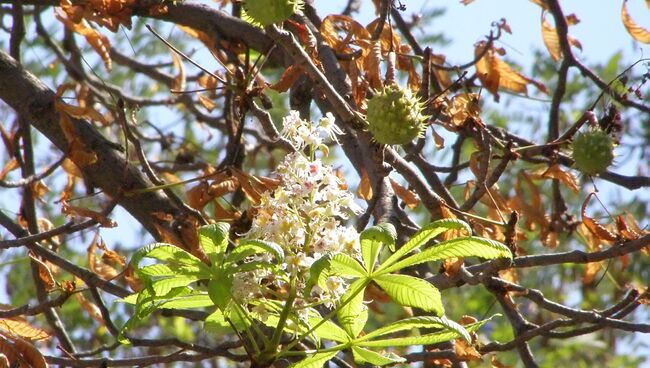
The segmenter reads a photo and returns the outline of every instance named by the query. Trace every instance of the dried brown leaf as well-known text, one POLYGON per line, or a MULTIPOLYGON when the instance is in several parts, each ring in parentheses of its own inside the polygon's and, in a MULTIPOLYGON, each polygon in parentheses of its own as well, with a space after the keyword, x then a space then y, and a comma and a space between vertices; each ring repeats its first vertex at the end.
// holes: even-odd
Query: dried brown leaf
POLYGON ((56 282, 51 271, 46 263, 37 258, 37 257, 31 250, 28 254, 32 261, 36 263, 38 267, 39 278, 43 284, 43 285, 47 291, 53 290, 56 286, 56 282))
POLYGON ((556 179, 563 183, 575 193, 579 193, 580 189, 579 182, 577 176, 571 172, 562 170, 561 166, 557 164, 552 164, 549 168, 535 173, 531 175, 532 178, 537 179, 556 179))
POLYGON ((186 73, 183 61, 180 56, 176 52, 171 52, 172 60, 174 67, 178 70, 178 74, 173 78, 171 85, 171 91, 184 91, 186 87, 186 73))
POLYGON ((91 218, 99 223, 101 227, 113 228, 117 226, 117 223, 104 215, 102 213, 85 208, 76 206, 71 206, 65 200, 62 204, 62 213, 72 216, 91 218))
POLYGON ((371 183, 367 171, 363 168, 361 168, 361 178, 357 192, 358 196, 363 199, 369 201, 373 196, 373 191, 371 183))
POLYGON ((481 355, 476 348, 471 345, 464 340, 458 339, 455 342, 454 347, 455 353, 459 360, 466 361, 481 361, 481 355))
POLYGON ((586 210, 591 198, 596 193, 590 193, 585 200, 582 206, 581 212, 582 218, 582 222, 595 237, 600 240, 611 241, 616 241, 617 239, 616 235, 614 234, 594 219, 586 215, 586 210))
POLYGON ((31 324, 25 319, 21 317, 15 317, 13 318, 4 318, 0 319, 0 332, 5 331, 10 333, 15 336, 31 340, 41 340, 48 339, 52 336, 50 333, 40 328, 36 327, 31 324))
POLYGON ((396 195, 411 209, 417 208, 420 203, 419 197, 412 191, 399 184, 398 182, 391 178, 389 178, 392 187, 396 195))
POLYGON ((83 310, 87 312, 91 318, 101 325, 105 327, 105 322, 101 314, 99 307, 94 303, 85 298, 82 293, 75 293, 75 297, 80 304, 83 310))
POLYGON ((2 333, 0 331, 0 354, 4 355, 11 363, 11 367, 28 368, 47 368, 48 365, 44 357, 32 343, 18 336, 2 333))
POLYGON ((67 18, 66 13, 59 8, 55 8, 55 17, 62 22, 68 29, 85 37, 86 41, 92 46, 102 59, 107 70, 112 71, 112 60, 110 54, 111 46, 110 39, 97 30, 91 27, 89 23, 84 19, 82 19, 78 22, 74 22, 67 18))
POLYGON ((305 75, 305 70, 299 65, 292 65, 287 68, 281 77, 279 81, 274 84, 270 86, 270 88, 279 92, 286 92, 301 76, 305 75))
POLYGON ((8 173, 17 169, 21 166, 15 157, 12 157, 5 165, 0 173, 0 180, 2 180, 6 177, 8 173))

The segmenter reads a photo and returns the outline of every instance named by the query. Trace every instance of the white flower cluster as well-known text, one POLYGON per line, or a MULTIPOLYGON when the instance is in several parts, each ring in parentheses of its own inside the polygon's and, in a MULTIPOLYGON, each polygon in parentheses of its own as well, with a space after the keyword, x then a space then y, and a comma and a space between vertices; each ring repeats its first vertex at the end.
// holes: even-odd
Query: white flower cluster
MULTIPOLYGON (((332 308, 347 289, 346 281, 338 276, 330 276, 322 286, 315 285, 308 297, 303 294, 312 264, 323 256, 345 253, 353 257, 358 257, 360 252, 359 235, 355 229, 340 222, 352 214, 357 214, 362 210, 355 202, 353 196, 331 167, 324 164, 317 156, 319 150, 325 155, 329 152, 323 142, 325 138, 336 139, 336 135, 341 133, 334 124, 334 117, 329 113, 317 123, 302 120, 296 111, 292 111, 283 121, 283 134, 296 148, 297 152, 287 155, 276 171, 281 182, 277 189, 263 194, 250 230, 245 237, 276 243, 284 249, 285 255, 284 263, 279 266, 284 275, 273 274, 270 270, 259 270, 237 274, 233 286, 232 295, 243 302, 259 299, 263 295, 279 295, 288 290, 293 278, 298 296, 293 306, 323 304, 332 308)), ((263 259, 259 256, 253 260, 271 262, 271 258, 263 259)), ((254 311, 260 315, 264 314, 257 305, 254 311)))

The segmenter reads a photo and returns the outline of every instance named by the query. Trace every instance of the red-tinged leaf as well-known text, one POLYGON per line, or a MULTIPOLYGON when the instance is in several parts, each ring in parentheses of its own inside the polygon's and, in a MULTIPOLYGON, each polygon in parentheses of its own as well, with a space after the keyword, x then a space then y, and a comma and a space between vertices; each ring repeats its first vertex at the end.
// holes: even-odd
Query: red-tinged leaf
POLYGON ((72 216, 91 218, 99 223, 101 227, 113 228, 117 226, 117 223, 112 220, 101 213, 86 208, 69 205, 67 202, 62 202, 62 213, 72 216))
POLYGON ((119 276, 119 271, 113 267, 101 261, 97 260, 96 254, 96 250, 99 243, 103 242, 99 236, 99 233, 96 233, 91 243, 87 249, 87 257, 90 270, 105 280, 112 280, 119 276))
POLYGON ((409 190, 403 186, 393 179, 389 178, 392 187, 396 195, 411 209, 417 208, 420 203, 420 199, 414 192, 409 190))
POLYGON ((297 65, 292 65, 287 68, 281 77, 279 81, 274 84, 270 86, 270 88, 279 92, 285 92, 303 75, 305 75, 305 71, 301 66, 297 65))
POLYGON ((575 13, 571 13, 565 17, 568 25, 571 26, 576 25, 580 23, 580 20, 575 13))
POLYGON ((628 240, 634 240, 640 238, 641 234, 635 231, 632 227, 628 226, 623 215, 617 215, 616 218, 616 229, 618 233, 623 239, 628 240))
POLYGON ((613 242, 617 240, 617 236, 607 229, 601 224, 586 214, 586 210, 591 198, 595 193, 591 192, 587 197, 584 202, 582 206, 581 212, 582 218, 582 222, 595 237, 600 240, 610 241, 613 242))
POLYGON ((361 168, 361 179, 358 188, 357 193, 359 197, 365 200, 370 200, 373 196, 373 191, 371 183, 367 171, 363 168, 361 168))
POLYGON ((130 263, 125 270, 123 272, 124 278, 126 282, 131 289, 136 292, 138 292, 144 288, 144 284, 142 282, 138 277, 134 271, 130 263))
POLYGON ((650 44, 650 31, 636 23, 629 13, 627 6, 627 0, 624 0, 622 7, 621 14, 622 20, 625 27, 628 32, 634 39, 638 41, 646 44, 650 44))
POLYGON ((434 141, 436 148, 440 150, 444 148, 445 148, 445 139, 435 131, 436 130, 432 128, 431 130, 434 141))
POLYGON ((323 21, 320 28, 320 32, 326 42, 336 51, 340 53, 347 53, 352 51, 351 44, 362 47, 369 45, 369 41, 371 36, 367 29, 349 16, 333 14, 327 16, 323 21), (344 36, 340 36, 339 32, 343 32, 344 36))

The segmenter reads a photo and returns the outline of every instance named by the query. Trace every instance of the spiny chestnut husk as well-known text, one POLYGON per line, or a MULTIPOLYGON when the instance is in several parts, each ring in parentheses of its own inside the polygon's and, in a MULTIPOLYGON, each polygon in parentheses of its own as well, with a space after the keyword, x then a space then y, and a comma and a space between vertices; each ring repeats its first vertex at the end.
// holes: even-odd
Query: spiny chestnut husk
POLYGON ((593 129, 575 137, 573 141, 573 158, 575 162, 575 167, 582 172, 589 175, 596 175, 605 171, 612 163, 614 159, 614 144, 612 139, 606 132, 599 129, 593 129))
POLYGON ((301 11, 304 5, 303 0, 244 0, 242 6, 243 12, 242 17, 251 23, 264 27, 273 24, 282 23, 295 13, 301 11))
POLYGON ((395 144, 400 145, 406 144, 419 137, 423 137, 427 127, 426 123, 429 117, 424 114, 424 105, 414 93, 409 89, 403 89, 396 86, 387 86, 375 94, 367 103, 366 119, 368 123, 367 129, 373 136, 376 141, 383 144, 391 145, 395 144))

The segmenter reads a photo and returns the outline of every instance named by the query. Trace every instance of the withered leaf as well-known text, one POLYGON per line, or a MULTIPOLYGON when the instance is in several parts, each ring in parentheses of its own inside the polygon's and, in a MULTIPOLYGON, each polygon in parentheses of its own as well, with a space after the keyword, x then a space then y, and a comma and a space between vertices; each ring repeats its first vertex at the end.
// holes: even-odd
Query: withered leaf
POLYGON ((411 209, 417 208, 420 203, 419 197, 413 191, 409 190, 400 184, 392 178, 389 178, 392 187, 396 195, 411 209))
POLYGON ((62 22, 68 29, 85 37, 86 41, 91 45, 100 56, 103 61, 105 66, 108 71, 112 71, 112 60, 110 55, 111 47, 110 39, 97 30, 91 27, 89 23, 84 19, 79 20, 81 21, 75 23, 66 17, 64 12, 59 9, 61 8, 55 8, 55 17, 62 22))
POLYGON ((359 197, 365 200, 370 200, 373 196, 373 191, 371 183, 367 171, 363 168, 361 168, 361 179, 358 188, 357 193, 359 197))
POLYGON ((102 213, 85 208, 76 206, 72 206, 63 200, 62 205, 62 213, 73 216, 90 218, 98 222, 102 228, 103 227, 112 228, 117 226, 117 223, 104 215, 102 213))
POLYGON ((52 336, 50 333, 40 328, 36 327, 31 324, 25 319, 21 317, 15 317, 13 318, 4 318, 0 319, 0 332, 3 330, 8 332, 16 336, 31 340, 41 340, 48 339, 52 336))
POLYGON ((587 197, 584 202, 582 206, 581 212, 582 218, 582 222, 595 237, 600 240, 611 241, 616 241, 617 239, 616 235, 614 234, 594 219, 590 217, 586 214, 586 210, 591 198, 596 194, 592 192, 587 197))
POLYGON ((627 8, 627 0, 624 0, 622 6, 621 15, 623 23, 627 31, 634 39, 638 41, 646 44, 650 44, 650 31, 647 29, 639 25, 631 16, 627 8))

